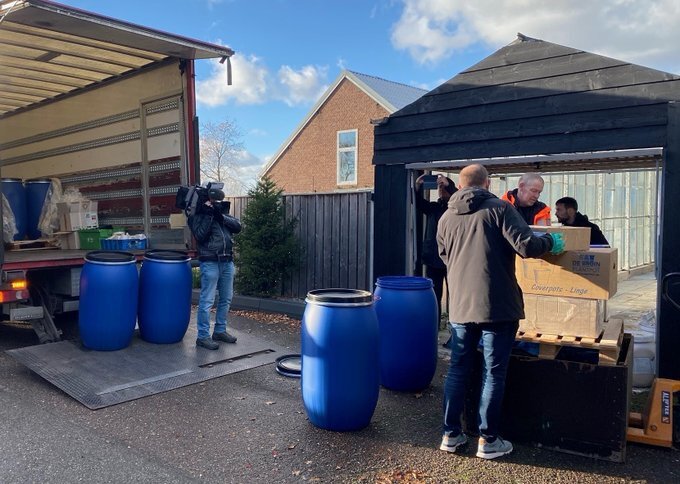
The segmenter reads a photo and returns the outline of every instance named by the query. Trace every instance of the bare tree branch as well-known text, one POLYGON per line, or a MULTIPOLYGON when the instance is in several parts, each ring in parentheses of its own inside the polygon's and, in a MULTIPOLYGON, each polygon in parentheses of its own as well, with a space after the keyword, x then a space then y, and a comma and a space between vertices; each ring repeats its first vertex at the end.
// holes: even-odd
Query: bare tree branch
POLYGON ((203 182, 212 181, 217 181, 225 183, 225 192, 232 194, 242 194, 247 187, 241 180, 241 168, 238 164, 238 155, 245 149, 241 140, 242 134, 235 121, 228 119, 218 124, 207 122, 201 126, 200 145, 200 170, 203 182))

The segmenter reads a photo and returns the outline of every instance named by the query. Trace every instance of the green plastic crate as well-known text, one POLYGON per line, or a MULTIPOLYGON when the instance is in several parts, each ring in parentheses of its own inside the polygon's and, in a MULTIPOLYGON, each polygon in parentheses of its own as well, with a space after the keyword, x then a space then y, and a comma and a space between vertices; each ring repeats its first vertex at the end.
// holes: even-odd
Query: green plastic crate
POLYGON ((111 237, 115 231, 122 231, 122 228, 114 228, 110 229, 84 229, 79 231, 80 247, 83 250, 98 250, 102 248, 101 240, 111 237))

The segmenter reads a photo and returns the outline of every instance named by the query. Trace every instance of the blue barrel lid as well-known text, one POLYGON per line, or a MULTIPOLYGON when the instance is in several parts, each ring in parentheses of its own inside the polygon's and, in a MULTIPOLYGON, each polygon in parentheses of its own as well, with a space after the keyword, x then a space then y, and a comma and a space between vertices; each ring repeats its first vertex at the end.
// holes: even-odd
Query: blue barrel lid
POLYGON ((309 291, 306 298, 307 302, 315 303, 348 304, 372 303, 373 299, 373 295, 369 292, 364 290, 337 288, 330 288, 328 289, 321 289, 309 291))
POLYGON ((144 255, 145 259, 158 261, 177 262, 185 262, 191 260, 187 252, 178 250, 152 249, 153 250, 146 251, 144 255))
POLYGON ((378 278, 376 284, 377 286, 382 288, 404 290, 425 289, 429 289, 433 287, 433 283, 431 279, 423 277, 413 276, 384 276, 378 278))
POLYGON ((36 178, 34 179, 30 179, 25 181, 25 183, 51 183, 51 180, 47 178, 36 178))
POLYGON ((4 183, 15 183, 17 182, 22 183, 22 179, 18 178, 2 178, 0 181, 4 183))
POLYGON ((128 263, 136 261, 133 253, 118 251, 90 251, 85 256, 85 260, 91 262, 95 262, 115 264, 128 263))

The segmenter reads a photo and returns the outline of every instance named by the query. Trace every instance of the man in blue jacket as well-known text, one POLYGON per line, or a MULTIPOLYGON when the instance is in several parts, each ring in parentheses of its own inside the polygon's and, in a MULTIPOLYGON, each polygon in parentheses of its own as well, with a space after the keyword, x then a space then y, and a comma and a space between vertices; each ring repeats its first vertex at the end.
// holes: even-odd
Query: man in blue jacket
POLYGON ((501 407, 508 364, 520 319, 524 318, 523 297, 515 275, 515 256, 537 257, 549 251, 554 254, 560 253, 565 245, 560 234, 547 234, 536 236, 515 208, 488 191, 489 183, 488 173, 481 164, 466 166, 459 174, 459 190, 450 197, 447 210, 440 219, 437 232, 437 238, 440 255, 447 267, 447 282, 450 289, 449 304, 449 319, 452 331, 451 360, 444 390, 444 415, 443 436, 440 449, 449 452, 456 452, 459 447, 467 443, 467 438, 462 431, 461 420, 468 378, 479 343, 483 343, 484 366, 479 411, 479 438, 476 455, 481 458, 491 459, 510 453, 513 449, 512 444, 499 436, 501 407))
POLYGON ((239 220, 224 213, 224 193, 218 189, 208 189, 208 201, 197 207, 196 213, 188 218, 188 224, 198 244, 198 258, 200 262, 201 286, 197 317, 197 335, 196 346, 216 351, 219 347, 218 341, 234 344, 238 339, 227 332, 227 320, 229 308, 233 295, 233 284, 235 271, 233 259, 233 242, 232 235, 241 232, 241 225, 239 220), (210 309, 214 303, 216 293, 219 293, 214 329, 211 339, 210 332, 210 309))

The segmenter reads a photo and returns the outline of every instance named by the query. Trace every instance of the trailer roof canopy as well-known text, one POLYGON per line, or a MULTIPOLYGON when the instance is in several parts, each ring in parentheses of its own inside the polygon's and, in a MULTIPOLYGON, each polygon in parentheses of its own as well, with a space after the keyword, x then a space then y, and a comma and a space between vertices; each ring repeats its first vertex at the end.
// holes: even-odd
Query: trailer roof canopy
POLYGON ((235 53, 231 49, 155 30, 44 0, 0 0, 0 117, 30 106, 163 61, 168 58, 197 59, 221 57, 226 59, 235 53))

